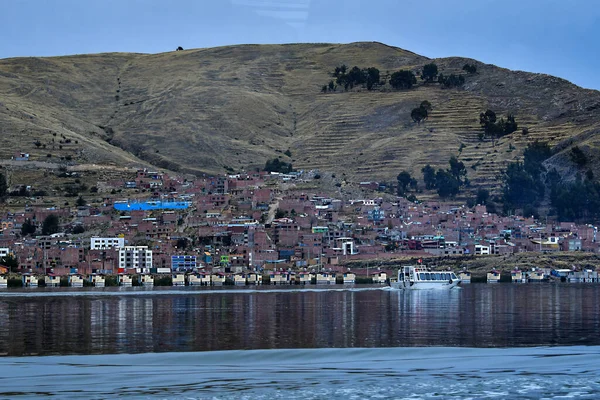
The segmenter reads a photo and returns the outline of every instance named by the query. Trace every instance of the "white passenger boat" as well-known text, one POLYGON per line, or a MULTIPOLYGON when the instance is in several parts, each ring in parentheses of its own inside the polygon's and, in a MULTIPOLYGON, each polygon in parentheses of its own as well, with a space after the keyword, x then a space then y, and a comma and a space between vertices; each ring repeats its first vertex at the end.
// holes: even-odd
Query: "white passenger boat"
POLYGON ((451 271, 429 271, 426 267, 418 266, 403 266, 398 272, 398 277, 397 281, 391 283, 392 288, 399 289, 450 289, 455 287, 460 284, 461 280, 451 271))

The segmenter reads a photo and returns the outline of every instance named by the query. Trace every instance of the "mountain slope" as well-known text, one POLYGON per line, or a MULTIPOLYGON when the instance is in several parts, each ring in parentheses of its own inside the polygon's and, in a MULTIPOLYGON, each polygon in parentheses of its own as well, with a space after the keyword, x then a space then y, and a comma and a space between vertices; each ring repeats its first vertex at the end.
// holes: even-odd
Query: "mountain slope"
POLYGON ((300 168, 317 168, 359 179, 392 179, 403 169, 419 175, 422 165, 445 166, 451 155, 458 155, 469 167, 469 178, 475 183, 492 186, 500 167, 520 156, 527 143, 535 139, 548 140, 567 151, 576 143, 591 155, 593 165, 600 115, 600 93, 580 88, 556 77, 508 70, 462 58, 429 59, 407 51, 376 43, 344 44, 244 45, 153 54, 104 54, 46 58, 24 58, 0 60, 0 132, 5 140, 0 159, 10 158, 15 152, 30 152, 34 159, 55 160, 68 157, 82 164, 99 163, 132 166, 150 165, 193 173, 215 173, 263 166, 266 160, 279 156, 300 168), (424 64, 434 61, 444 75, 459 73, 466 62, 474 63, 479 70, 460 89, 442 89, 436 84, 421 84, 407 91, 358 91, 321 93, 319 88, 331 79, 331 71, 339 65, 379 68, 383 74, 405 68, 418 71, 424 64), (478 141, 479 114, 490 107, 500 115, 515 114, 519 125, 529 127, 529 135, 517 131, 496 143, 478 141), (410 120, 410 110, 426 99, 434 105, 429 119, 419 125, 410 120), (282 155, 289 148, 292 158, 282 155))

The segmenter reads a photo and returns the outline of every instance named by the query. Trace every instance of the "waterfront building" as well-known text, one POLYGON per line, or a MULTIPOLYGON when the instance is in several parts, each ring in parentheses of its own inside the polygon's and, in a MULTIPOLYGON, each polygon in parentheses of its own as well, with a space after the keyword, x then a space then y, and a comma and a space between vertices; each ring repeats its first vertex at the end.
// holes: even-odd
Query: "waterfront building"
POLYGON ((105 285, 105 280, 104 276, 96 274, 93 274, 88 277, 90 283, 95 287, 104 287, 105 285))
POLYGON ((125 286, 127 287, 132 286, 132 276, 128 274, 119 274, 117 277, 117 281, 119 286, 125 286))
POLYGON ((83 287, 83 278, 81 275, 77 274, 72 274, 68 276, 68 282, 69 286, 74 287, 83 287))
POLYGON ((345 272, 344 274, 343 272, 343 283, 346 284, 354 284, 356 280, 356 275, 353 273, 349 272, 345 272))
POLYGON ((173 272, 180 271, 182 272, 195 270, 197 267, 197 255, 171 255, 171 269, 173 272))
POLYGON ((153 275, 147 274, 142 274, 140 277, 140 282, 142 286, 154 286, 154 279, 153 275))
POLYGON ((38 277, 34 275, 30 274, 24 274, 23 273, 22 278, 23 287, 37 287, 38 285, 38 277))
POLYGON ((45 285, 48 287, 59 287, 60 285, 60 277, 56 275, 50 274, 51 275, 46 275, 44 281, 45 279, 45 285))
MULTIPOLYGON (((223 273, 219 272, 218 272, 210 275, 210 281, 212 285, 216 286, 220 286, 224 284, 226 279, 225 275, 223 273)), ((245 279, 244 282, 245 284, 245 279)))
POLYGON ((147 246, 126 246, 119 249, 119 270, 121 271, 133 269, 138 273, 148 273, 152 267, 152 250, 149 250, 147 246))
POLYGON ((185 276, 184 274, 173 274, 172 277, 172 285, 175 286, 185 286, 186 283, 185 276))
POLYGON ((0 288, 7 288, 8 284, 8 281, 6 276, 4 275, 0 275, 0 288))

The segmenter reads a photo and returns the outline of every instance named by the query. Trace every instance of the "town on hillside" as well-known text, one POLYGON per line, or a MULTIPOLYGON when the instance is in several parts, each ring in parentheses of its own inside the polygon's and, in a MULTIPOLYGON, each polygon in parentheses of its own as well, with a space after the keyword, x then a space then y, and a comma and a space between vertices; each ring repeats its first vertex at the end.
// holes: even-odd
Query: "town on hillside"
POLYGON ((376 261, 428 257, 512 255, 516 253, 577 251, 599 253, 600 245, 596 240, 597 229, 593 225, 570 223, 542 223, 530 217, 502 216, 487 212, 486 207, 436 202, 413 202, 401 197, 383 199, 377 182, 356 183, 362 196, 345 200, 302 188, 302 184, 319 178, 315 172, 278 173, 261 171, 232 175, 196 178, 191 180, 141 168, 131 178, 97 183, 98 195, 104 199, 100 206, 81 205, 48 208, 45 204, 29 204, 22 211, 5 213, 1 220, 0 252, 3 272, 58 276, 104 274, 171 274, 177 272, 207 272, 231 276, 251 272, 271 273, 313 271, 348 272, 350 263, 361 260, 372 268, 362 274, 384 276, 384 271, 376 268, 376 261))

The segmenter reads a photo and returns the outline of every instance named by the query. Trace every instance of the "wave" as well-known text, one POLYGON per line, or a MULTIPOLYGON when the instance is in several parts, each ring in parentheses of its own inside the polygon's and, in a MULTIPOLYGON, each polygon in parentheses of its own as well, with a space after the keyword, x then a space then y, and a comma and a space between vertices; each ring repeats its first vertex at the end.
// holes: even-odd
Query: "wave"
POLYGON ((596 397, 600 392, 600 347, 584 346, 516 349, 445 348, 403 348, 303 349, 201 352, 197 353, 156 353, 144 354, 0 358, 1 382, 0 397, 53 395, 62 398, 95 398, 137 396, 148 398, 275 398, 298 399, 431 397, 464 399, 471 398, 519 398, 596 397))

